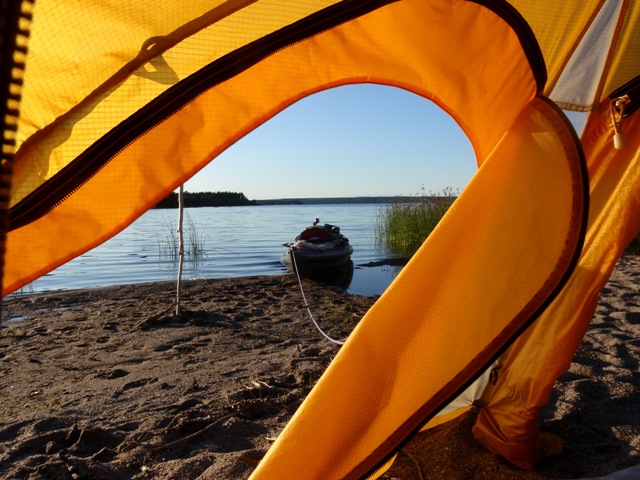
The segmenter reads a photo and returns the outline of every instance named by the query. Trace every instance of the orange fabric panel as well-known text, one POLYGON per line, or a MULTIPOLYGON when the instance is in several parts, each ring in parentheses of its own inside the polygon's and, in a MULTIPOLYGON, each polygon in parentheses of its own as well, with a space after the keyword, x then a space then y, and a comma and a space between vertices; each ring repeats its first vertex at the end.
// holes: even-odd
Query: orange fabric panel
POLYGON ((370 309, 253 474, 252 479, 296 478, 296 471, 321 472, 320 478, 360 478, 394 452, 401 442, 433 416, 442 403, 456 396, 461 385, 468 383, 491 361, 500 348, 554 293, 576 256, 584 214, 584 174, 579 148, 562 115, 543 100, 536 99, 528 105, 428 239, 379 300, 370 309))
MULTIPOLYGON (((496 14, 474 3, 464 2, 427 2, 414 0, 392 4, 275 53, 242 73, 212 88, 121 151, 95 176, 46 216, 9 234, 4 295, 8 294, 56 267, 94 247, 119 232, 144 212, 207 164, 220 152, 297 100, 320 90, 348 83, 373 82, 403 87, 432 100, 447 110, 467 133, 481 163, 538 88, 516 35, 496 14), (463 32, 454 43, 450 41, 452 31, 463 32), (22 252, 26 245, 29 250, 28 256, 22 252)), ((50 157, 73 158, 78 154, 78 146, 93 138, 95 126, 101 133, 109 113, 106 104, 88 106, 65 118, 45 135, 47 142, 34 142, 23 149, 20 167, 15 172, 17 189, 35 178, 38 183, 50 157), (95 114, 96 124, 84 124, 92 119, 95 114), (66 142, 63 134, 72 136, 66 142)), ((114 94, 126 112, 138 104, 134 96, 131 104, 114 94)))
POLYGON ((622 121, 622 130, 628 137, 629 147, 623 150, 613 150, 613 129, 609 122, 609 104, 605 101, 582 136, 589 169, 591 197, 589 224, 583 252, 577 268, 562 292, 545 312, 513 345, 501 359, 502 365, 497 384, 486 391, 483 400, 487 405, 482 411, 474 428, 475 437, 487 447, 520 467, 531 468, 537 459, 544 456, 549 445, 541 435, 537 423, 540 409, 547 403, 556 379, 568 369, 573 356, 589 326, 597 305, 599 293, 606 283, 625 247, 640 230, 640 116, 638 112, 622 121))

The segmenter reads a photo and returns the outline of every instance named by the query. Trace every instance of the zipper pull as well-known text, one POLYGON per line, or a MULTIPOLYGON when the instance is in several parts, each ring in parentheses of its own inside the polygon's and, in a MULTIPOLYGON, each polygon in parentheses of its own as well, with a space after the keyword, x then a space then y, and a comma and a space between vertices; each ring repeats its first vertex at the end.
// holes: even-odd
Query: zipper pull
POLYGON ((610 113, 614 131, 613 141, 615 150, 621 150, 627 148, 628 144, 627 138, 621 131, 621 125, 626 105, 630 103, 631 101, 628 95, 623 96, 612 99, 610 103, 610 113))

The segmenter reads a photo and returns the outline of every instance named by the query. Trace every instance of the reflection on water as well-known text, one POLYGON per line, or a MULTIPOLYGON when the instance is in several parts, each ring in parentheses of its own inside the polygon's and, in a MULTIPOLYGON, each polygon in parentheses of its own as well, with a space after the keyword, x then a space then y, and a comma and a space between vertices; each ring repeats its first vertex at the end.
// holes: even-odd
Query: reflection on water
MULTIPOLYGON (((262 275, 279 275, 289 273, 279 260, 286 248, 281 245, 293 238, 317 216, 327 223, 339 226, 354 248, 352 271, 336 280, 347 285, 348 292, 364 295, 382 294, 402 267, 385 264, 386 255, 375 247, 374 226, 381 205, 313 205, 189 208, 187 212, 190 220, 185 227, 185 241, 188 250, 190 239, 197 239, 198 255, 186 258, 183 269, 183 279, 216 278, 262 275), (364 267, 365 263, 376 267, 364 267)), ((177 210, 150 210, 122 232, 110 240, 42 277, 23 289, 28 293, 65 289, 78 289, 157 281, 175 281, 177 276, 177 259, 163 253, 163 243, 171 236, 177 222, 177 210)))
MULTIPOLYGON (((323 284, 338 287, 344 290, 349 290, 353 278, 354 270, 353 260, 349 260, 342 265, 328 269, 318 270, 309 270, 299 273, 300 277, 310 279, 323 284)), ((292 266, 287 266, 287 271, 292 274, 297 274, 292 266)))

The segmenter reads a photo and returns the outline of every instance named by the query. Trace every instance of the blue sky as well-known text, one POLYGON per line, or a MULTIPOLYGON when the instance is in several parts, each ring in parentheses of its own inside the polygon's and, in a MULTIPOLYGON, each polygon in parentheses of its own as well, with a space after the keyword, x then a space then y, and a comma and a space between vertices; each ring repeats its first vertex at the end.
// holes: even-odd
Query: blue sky
POLYGON ((316 94, 299 101, 229 148, 185 184, 185 191, 224 191, 243 192, 249 199, 414 195, 422 191, 437 193, 448 187, 461 191, 476 171, 475 158, 469 141, 454 121, 431 101, 400 89, 376 85, 358 85, 341 87, 316 94))

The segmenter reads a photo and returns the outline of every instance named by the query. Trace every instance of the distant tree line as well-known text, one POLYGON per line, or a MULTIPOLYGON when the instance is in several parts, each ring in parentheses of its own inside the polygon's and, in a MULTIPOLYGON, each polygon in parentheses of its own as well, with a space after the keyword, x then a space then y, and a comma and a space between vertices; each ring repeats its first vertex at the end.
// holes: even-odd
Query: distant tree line
POLYGON ((425 201, 429 201, 436 202, 443 198, 447 198, 450 196, 432 195, 428 196, 374 196, 352 197, 305 198, 293 198, 273 199, 257 200, 256 205, 312 205, 351 204, 381 204, 404 203, 421 203, 425 201))
MULTIPOLYGON (((256 205, 256 201, 247 199, 243 193, 233 192, 183 192, 184 207, 200 207, 239 206, 256 205)), ((154 208, 178 208, 178 193, 172 192, 164 199, 157 204, 154 208)))

